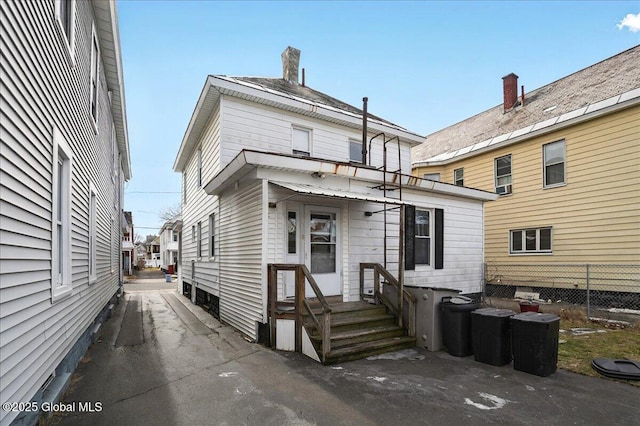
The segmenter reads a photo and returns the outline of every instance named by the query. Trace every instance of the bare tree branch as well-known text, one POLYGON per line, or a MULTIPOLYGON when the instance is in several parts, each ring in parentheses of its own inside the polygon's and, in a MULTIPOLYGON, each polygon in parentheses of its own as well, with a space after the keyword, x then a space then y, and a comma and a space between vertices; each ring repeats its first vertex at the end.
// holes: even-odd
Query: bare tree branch
POLYGON ((176 204, 171 205, 164 208, 164 209, 160 210, 159 215, 160 219, 164 221, 168 221, 172 220, 181 214, 181 207, 180 203, 176 203, 176 204))

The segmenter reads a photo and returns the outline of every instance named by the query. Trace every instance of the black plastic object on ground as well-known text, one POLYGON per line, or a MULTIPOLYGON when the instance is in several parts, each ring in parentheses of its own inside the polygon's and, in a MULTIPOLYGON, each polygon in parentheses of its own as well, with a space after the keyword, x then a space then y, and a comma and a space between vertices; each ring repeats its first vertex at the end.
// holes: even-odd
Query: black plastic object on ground
POLYGON ((454 356, 463 357, 473 354, 471 335, 471 312, 479 308, 479 303, 474 303, 472 299, 462 296, 452 297, 448 296, 442 298, 440 305, 441 317, 442 335, 443 345, 447 348, 447 352, 454 356))
POLYGON ((511 335, 510 318, 517 313, 507 309, 484 308, 476 310, 471 313, 472 331, 472 340, 473 352, 475 360, 484 363, 497 366, 502 366, 511 363, 511 335))
POLYGON ((597 372, 605 376, 618 379, 631 380, 640 380, 640 362, 638 361, 621 359, 599 358, 592 359, 591 365, 597 372))
POLYGON ((524 312, 511 317, 513 364, 515 370, 521 371, 544 377, 549 376, 557 370, 559 330, 559 319, 558 315, 530 312, 524 312))

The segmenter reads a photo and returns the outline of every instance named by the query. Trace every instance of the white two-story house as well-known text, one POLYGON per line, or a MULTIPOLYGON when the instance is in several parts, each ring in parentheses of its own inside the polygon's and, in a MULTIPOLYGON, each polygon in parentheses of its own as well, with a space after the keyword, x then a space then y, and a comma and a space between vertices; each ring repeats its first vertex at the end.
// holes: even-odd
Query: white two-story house
MULTIPOLYGON (((208 76, 174 163, 174 170, 182 174, 183 189, 182 202, 182 289, 197 302, 206 304, 224 322, 231 325, 253 340, 260 340, 265 323, 273 334, 275 327, 270 318, 269 298, 284 302, 295 297, 295 280, 293 272, 279 272, 272 292, 269 288, 269 264, 306 265, 323 296, 342 302, 360 301, 372 288, 360 285, 361 263, 378 263, 407 286, 432 286, 453 288, 467 293, 481 291, 483 251, 483 202, 497 198, 491 193, 411 177, 410 148, 424 142, 424 138, 397 125, 367 113, 365 122, 362 110, 312 89, 298 79, 299 50, 288 47, 283 54, 283 78, 208 76)), ((307 281, 305 296, 313 298, 317 296, 307 281)), ((279 328, 278 338, 285 334, 279 328)))

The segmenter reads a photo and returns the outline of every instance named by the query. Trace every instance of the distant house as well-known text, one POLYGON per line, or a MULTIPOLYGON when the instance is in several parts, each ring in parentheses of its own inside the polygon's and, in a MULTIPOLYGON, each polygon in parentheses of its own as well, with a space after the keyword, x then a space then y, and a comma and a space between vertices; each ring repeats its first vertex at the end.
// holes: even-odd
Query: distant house
POLYGON ((182 221, 180 216, 175 218, 164 223, 160 231, 160 256, 161 262, 160 267, 162 270, 172 274, 177 272, 179 255, 180 237, 180 233, 182 229, 182 221))
MULTIPOLYGON (((120 221, 123 199, 123 183, 131 177, 123 78, 116 7, 113 1, 57 1, 0 1, 1 42, 0 107, 2 166, 0 170, 0 353, 0 398, 1 402, 56 401, 69 383, 71 374, 90 343, 95 338, 115 296, 121 293, 120 259, 122 236, 120 221)), ((0 413, 0 424, 34 424, 39 413, 2 409, 0 413)))
POLYGON ((133 275, 133 268, 135 264, 134 237, 134 229, 132 215, 130 211, 124 211, 122 215, 122 269, 124 275, 133 275))
POLYGON ((146 267, 160 267, 161 263, 160 257, 160 238, 161 237, 157 236, 147 243, 146 248, 147 252, 146 259, 146 267))
POLYGON ((413 149, 413 173, 420 177, 439 177, 440 181, 496 192, 501 198, 485 207, 485 255, 488 283, 498 286, 532 287, 546 298, 578 297, 569 293, 584 292, 589 282, 591 290, 640 293, 640 97, 640 45, 525 94, 523 88, 518 88, 518 76, 510 74, 503 78, 503 103, 428 136, 425 143, 413 149))
POLYGON ((295 337, 297 351, 301 330, 281 319, 275 320, 276 304, 294 300, 296 286, 293 272, 280 272, 272 277, 278 281, 269 291, 269 270, 281 264, 306 266, 322 294, 312 290, 307 277, 306 297, 330 297, 338 303, 359 301, 374 290, 373 278, 366 271, 364 289, 360 285, 361 268, 375 263, 406 286, 445 286, 467 292, 479 292, 482 273, 483 202, 497 198, 493 193, 417 179, 410 176, 410 148, 423 142, 423 137, 369 113, 363 123, 363 111, 308 87, 298 79, 299 51, 289 47, 283 54, 283 78, 208 76, 174 163, 174 170, 183 175, 181 281, 183 292, 253 340, 258 340, 268 323, 280 341, 295 337))

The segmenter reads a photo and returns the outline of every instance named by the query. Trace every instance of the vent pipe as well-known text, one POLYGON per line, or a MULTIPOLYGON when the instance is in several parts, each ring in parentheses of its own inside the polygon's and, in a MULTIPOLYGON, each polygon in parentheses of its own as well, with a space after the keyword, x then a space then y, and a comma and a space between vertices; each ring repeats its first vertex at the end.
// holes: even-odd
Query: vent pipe
POLYGON ((363 123, 362 146, 362 164, 366 165, 367 151, 366 143, 367 141, 367 108, 368 98, 363 96, 363 123))

